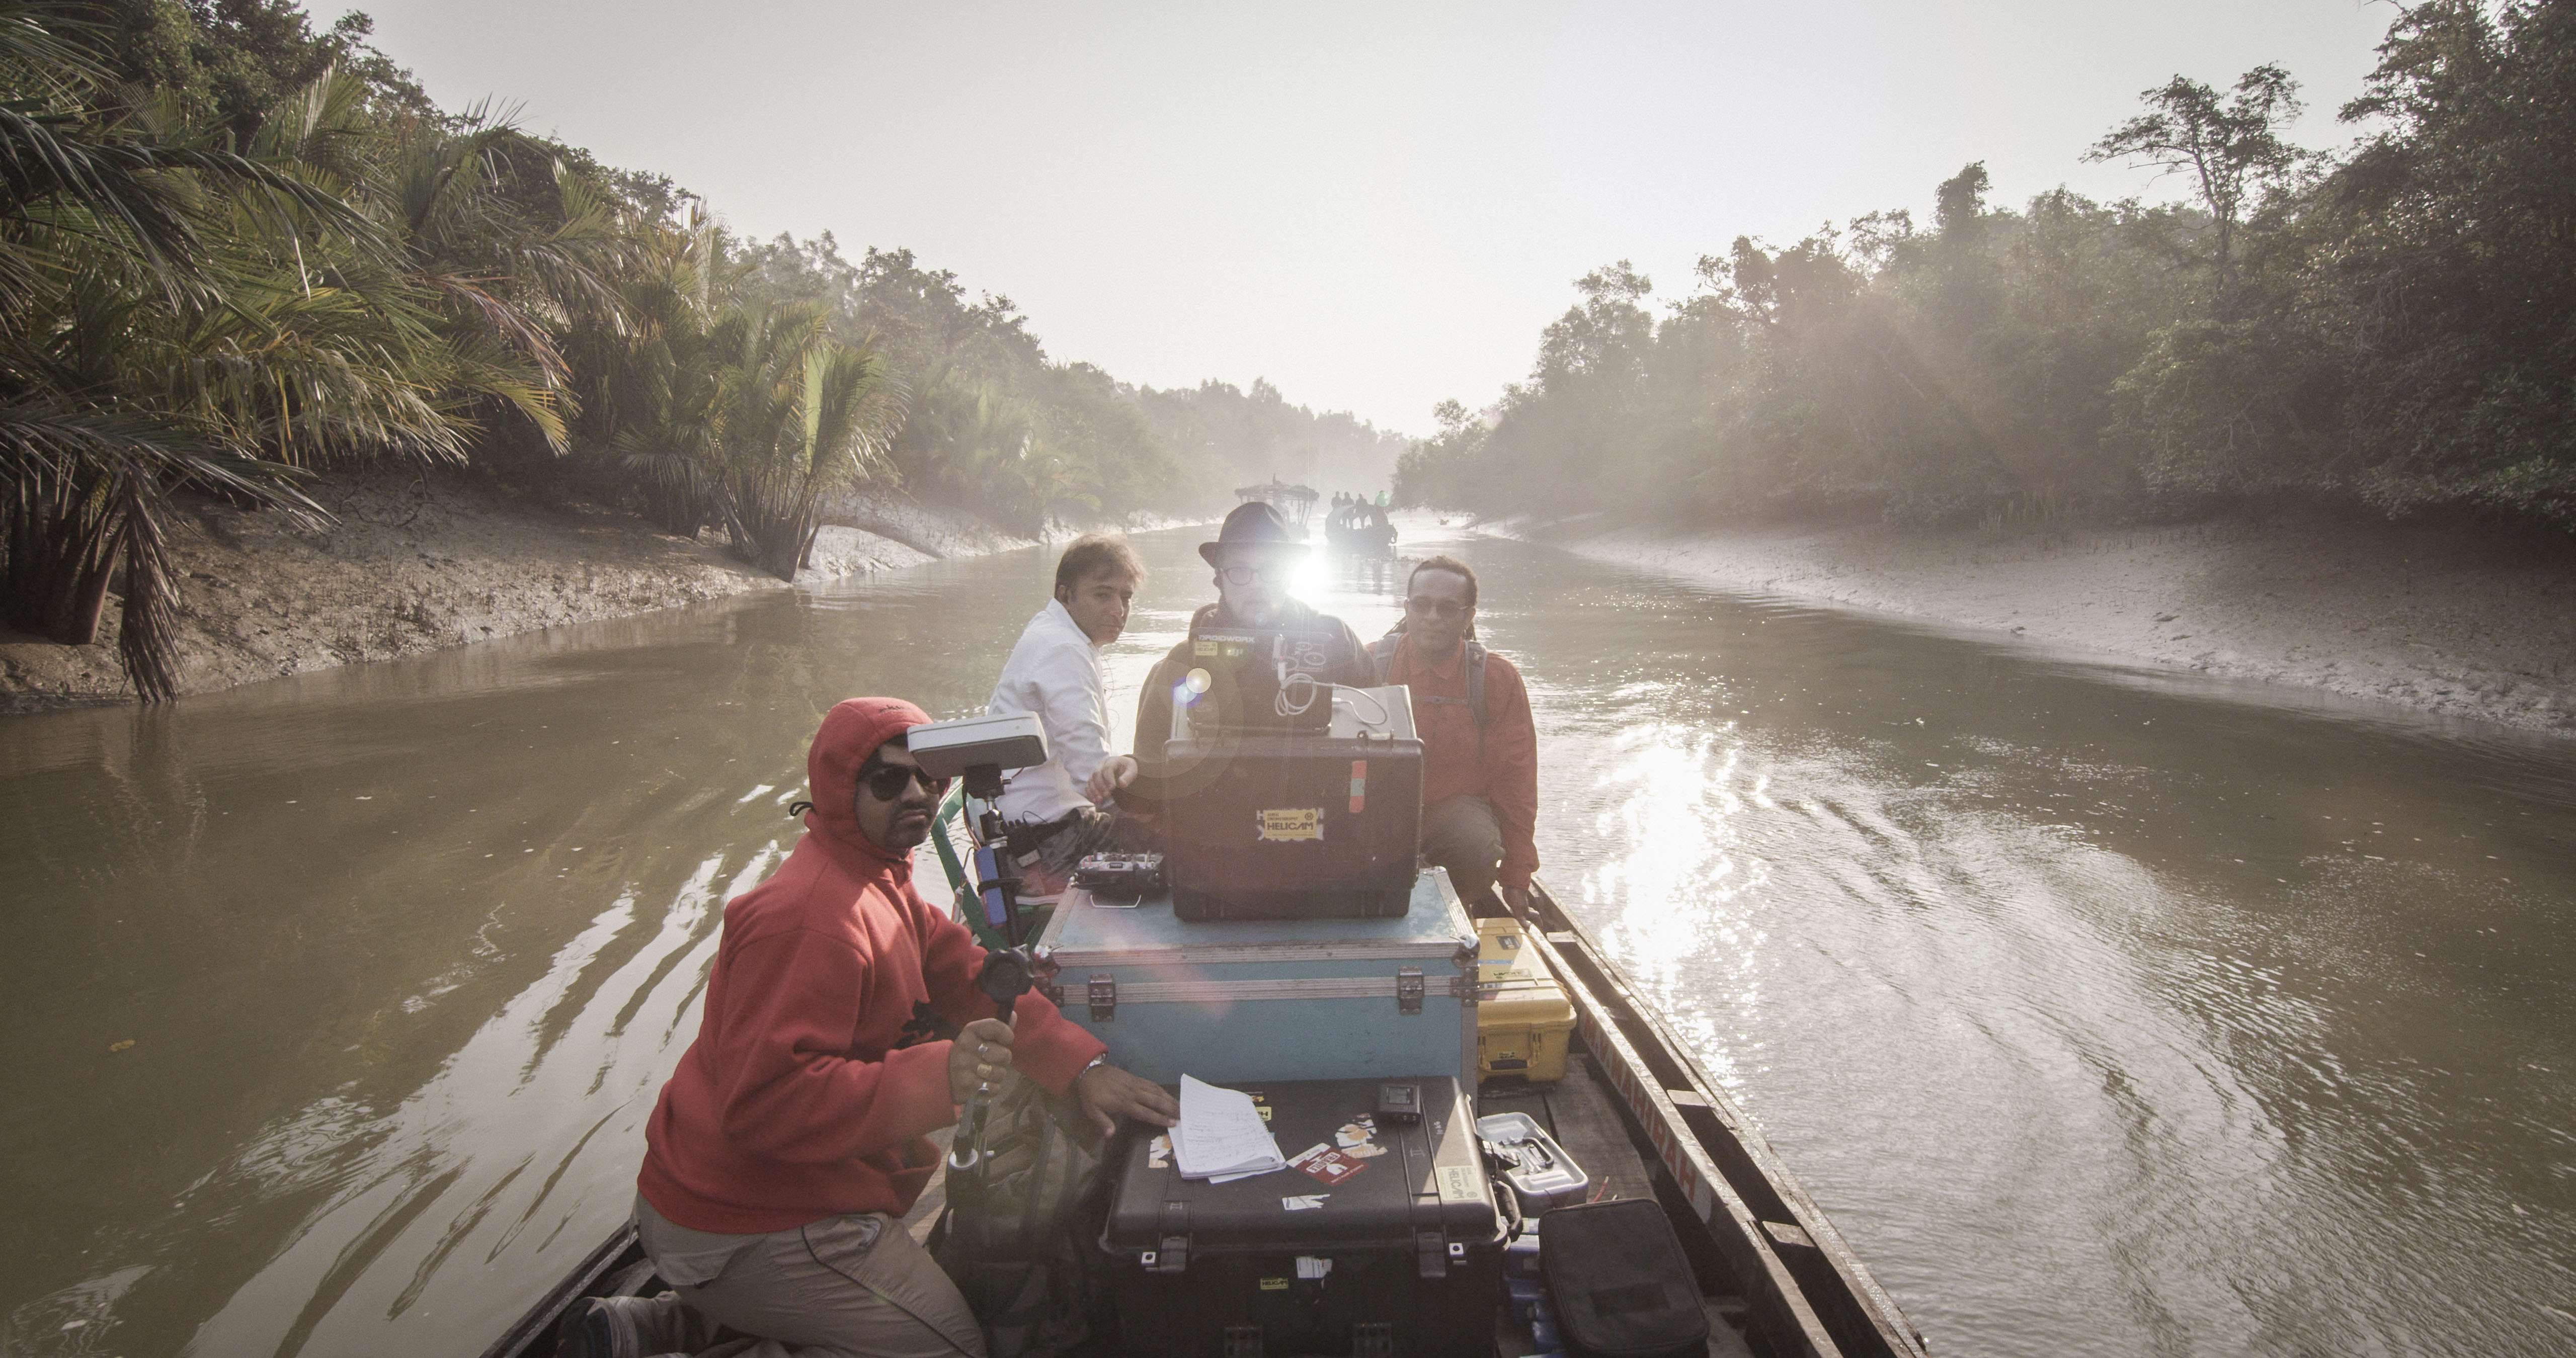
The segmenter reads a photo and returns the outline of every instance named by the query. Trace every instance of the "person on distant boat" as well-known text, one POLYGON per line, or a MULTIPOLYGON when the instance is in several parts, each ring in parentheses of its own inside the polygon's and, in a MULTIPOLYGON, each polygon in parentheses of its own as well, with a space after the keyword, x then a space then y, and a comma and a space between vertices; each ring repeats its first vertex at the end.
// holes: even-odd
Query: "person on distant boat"
POLYGON ((1365 512, 1370 516, 1365 536, 1375 554, 1391 558, 1398 533, 1386 511, 1383 507, 1369 506, 1365 512))
MULTIPOLYGON (((1324 684, 1365 685, 1373 681, 1365 647, 1348 625, 1295 599, 1288 593, 1294 572, 1310 550, 1270 505, 1254 501, 1241 504, 1224 519, 1217 540, 1200 544, 1199 553, 1213 568, 1219 600, 1196 611, 1190 628, 1193 636, 1206 628, 1279 629, 1326 634, 1326 664, 1311 677, 1324 684)), ((1183 689, 1194 664, 1190 638, 1176 644, 1146 679, 1140 697, 1135 739, 1136 756, 1149 766, 1160 765, 1171 730, 1176 689, 1183 689)))
POLYGON ((1104 1048, 1036 992, 1021 996, 1008 1024, 974 982, 984 955, 965 927, 921 899, 911 884, 912 850, 926 838, 945 781, 926 774, 905 748, 905 733, 929 719, 916 705, 892 698, 854 698, 830 709, 809 751, 808 831, 768 880, 728 904, 696 1034, 650 1114, 635 1214, 642 1247, 672 1291, 655 1298, 592 1299, 566 1314, 558 1352, 580 1358, 694 1353, 713 1344, 716 1325, 761 1339, 749 1358, 812 1353, 984 1357, 986 1344, 966 1301, 902 1223, 939 1161, 927 1133, 953 1123, 970 1095, 1013 1071, 1074 1102, 1106 1136, 1123 1117, 1169 1127, 1179 1109, 1158 1086, 1106 1064, 1104 1048))
POLYGON ((1035 714, 1042 724, 1050 754, 1047 763, 1018 770, 1008 778, 998 806, 1023 867, 1034 867, 1023 898, 1040 901, 1061 890, 1083 855, 1143 848, 1145 842, 1132 820, 1122 823, 1112 796, 1135 778, 1135 761, 1109 756, 1109 720, 1101 653, 1122 633, 1135 593, 1147 574, 1141 559, 1121 535, 1097 534, 1077 538, 1058 559, 1053 600, 1033 617, 1014 646, 988 703, 989 714, 1035 714))
POLYGON ((1486 650, 1474 635, 1479 581, 1469 565, 1446 555, 1434 555, 1415 566, 1408 579, 1403 622, 1370 648, 1377 684, 1404 684, 1410 691, 1416 728, 1424 750, 1421 838, 1425 860, 1448 869, 1453 885, 1472 909, 1495 885, 1514 916, 1529 918, 1529 882, 1539 863, 1533 840, 1537 795, 1534 721, 1523 682, 1511 662, 1486 650))

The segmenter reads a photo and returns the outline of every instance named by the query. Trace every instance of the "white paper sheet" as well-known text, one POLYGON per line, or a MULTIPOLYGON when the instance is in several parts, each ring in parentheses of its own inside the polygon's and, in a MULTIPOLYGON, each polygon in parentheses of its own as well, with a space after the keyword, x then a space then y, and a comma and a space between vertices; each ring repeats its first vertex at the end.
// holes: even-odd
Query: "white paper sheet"
POLYGON ((1175 1167, 1184 1178, 1224 1182, 1279 1170, 1286 1163, 1249 1094, 1212 1086, 1184 1074, 1181 1081, 1180 1120, 1170 1131, 1175 1167))

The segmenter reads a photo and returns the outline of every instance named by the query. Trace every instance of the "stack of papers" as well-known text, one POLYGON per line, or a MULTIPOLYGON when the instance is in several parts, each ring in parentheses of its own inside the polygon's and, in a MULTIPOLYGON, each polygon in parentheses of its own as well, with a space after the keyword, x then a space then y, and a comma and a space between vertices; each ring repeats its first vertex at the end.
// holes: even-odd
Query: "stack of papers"
POLYGON ((1183 1178, 1222 1183, 1284 1169, 1286 1162, 1249 1094, 1216 1087, 1184 1075, 1181 1081, 1179 1122, 1168 1132, 1177 1170, 1183 1178))

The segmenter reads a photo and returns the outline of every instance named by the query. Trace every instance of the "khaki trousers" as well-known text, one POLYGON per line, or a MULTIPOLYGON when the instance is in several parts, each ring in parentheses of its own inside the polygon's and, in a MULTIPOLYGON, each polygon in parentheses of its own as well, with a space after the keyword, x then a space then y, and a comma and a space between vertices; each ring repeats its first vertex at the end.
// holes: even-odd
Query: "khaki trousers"
POLYGON ((1428 863, 1448 870, 1453 887, 1472 912, 1495 882, 1503 850, 1502 832, 1497 813, 1486 799, 1470 794, 1445 799, 1425 809, 1421 824, 1421 850, 1428 863))
POLYGON ((684 1303, 724 1326, 762 1339, 739 1354, 747 1358, 986 1358, 982 1331, 952 1281, 896 1218, 881 1213, 828 1217, 796 1229, 760 1235, 724 1235, 690 1230, 666 1219, 638 1196, 638 1231, 645 1250, 684 1303))

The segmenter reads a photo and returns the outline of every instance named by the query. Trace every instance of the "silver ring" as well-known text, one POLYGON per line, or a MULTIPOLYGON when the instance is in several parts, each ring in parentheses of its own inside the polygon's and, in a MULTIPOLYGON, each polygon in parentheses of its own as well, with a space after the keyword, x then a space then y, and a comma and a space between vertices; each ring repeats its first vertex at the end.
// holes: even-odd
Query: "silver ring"
POLYGON ((979 1041, 977 1049, 977 1056, 980 1061, 989 1056, 989 1042, 979 1041))
POLYGON ((994 1088, 993 1084, 988 1080, 979 1083, 978 1088, 979 1092, 988 1093, 993 1092, 994 1088))

